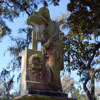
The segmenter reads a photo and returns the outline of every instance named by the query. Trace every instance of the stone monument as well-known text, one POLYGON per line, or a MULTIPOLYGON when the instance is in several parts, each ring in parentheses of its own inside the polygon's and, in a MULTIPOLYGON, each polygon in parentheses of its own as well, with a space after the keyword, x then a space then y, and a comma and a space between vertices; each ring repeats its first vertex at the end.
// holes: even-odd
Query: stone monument
POLYGON ((67 94, 65 94, 62 92, 62 88, 60 80, 60 72, 63 68, 63 51, 62 42, 59 37, 60 30, 58 25, 57 22, 51 20, 50 17, 49 10, 45 7, 41 7, 38 12, 34 12, 34 14, 30 16, 27 20, 27 24, 32 26, 33 27, 32 36, 32 49, 28 49, 23 51, 22 55, 22 59, 21 76, 21 82, 20 93, 20 97, 15 98, 15 100, 76 100, 74 99, 68 99, 67 94), (37 49, 38 45, 38 42, 41 42, 42 48, 39 52, 37 49))

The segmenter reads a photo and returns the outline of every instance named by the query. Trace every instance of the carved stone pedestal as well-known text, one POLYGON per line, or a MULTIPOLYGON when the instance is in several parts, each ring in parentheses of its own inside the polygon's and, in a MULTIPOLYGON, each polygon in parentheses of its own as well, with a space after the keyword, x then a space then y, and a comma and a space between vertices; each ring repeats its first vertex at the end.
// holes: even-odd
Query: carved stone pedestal
POLYGON ((22 61, 21 76, 21 81, 20 96, 13 99, 16 100, 77 100, 75 99, 68 98, 67 94, 65 94, 62 92, 53 91, 49 84, 48 83, 49 78, 48 75, 49 74, 44 65, 46 64, 42 63, 41 63, 43 59, 45 63, 45 61, 42 55, 41 51, 32 50, 28 49, 29 50, 24 50, 22 54, 22 61))
POLYGON ((22 61, 21 76, 21 85, 20 94, 21 96, 29 94, 29 93, 34 91, 37 90, 45 90, 49 91, 50 89, 50 88, 47 84, 45 76, 46 76, 45 74, 46 72, 44 67, 43 64, 40 63, 43 61, 41 61, 43 58, 41 51, 37 51, 28 49, 29 50, 24 50, 22 54, 22 61))

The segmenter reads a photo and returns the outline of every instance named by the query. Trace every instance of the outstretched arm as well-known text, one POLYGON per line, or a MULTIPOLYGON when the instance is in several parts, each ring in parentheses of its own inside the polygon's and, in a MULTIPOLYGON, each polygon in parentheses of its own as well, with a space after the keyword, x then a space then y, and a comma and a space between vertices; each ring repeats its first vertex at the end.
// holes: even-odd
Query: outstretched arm
POLYGON ((50 45, 51 47, 52 43, 53 43, 57 40, 59 39, 59 32, 60 32, 58 24, 57 23, 55 29, 56 27, 56 31, 54 33, 48 40, 44 45, 45 48, 49 48, 50 45))
POLYGON ((54 33, 48 40, 42 47, 42 53, 43 55, 46 54, 46 49, 48 49, 53 43, 59 39, 59 32, 60 32, 58 24, 56 22, 55 26, 55 30, 56 29, 54 33))

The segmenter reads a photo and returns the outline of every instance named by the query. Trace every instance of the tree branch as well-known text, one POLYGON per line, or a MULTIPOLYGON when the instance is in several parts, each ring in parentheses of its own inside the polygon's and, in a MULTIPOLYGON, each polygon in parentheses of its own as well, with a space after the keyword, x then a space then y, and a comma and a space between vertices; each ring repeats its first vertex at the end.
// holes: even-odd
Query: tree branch
POLYGON ((95 70, 95 73, 100 72, 100 68, 99 68, 95 70))
POLYGON ((93 50, 93 54, 91 58, 88 63, 87 67, 91 67, 90 66, 93 60, 97 50, 100 48, 100 44, 99 42, 96 46, 95 44, 95 49, 93 50))
POLYGON ((15 0, 12 0, 13 3, 19 5, 21 9, 22 8, 29 16, 32 14, 29 13, 25 7, 15 0))
POLYGON ((11 8, 15 6, 11 6, 8 2, 2 2, 4 3, 10 7, 11 8))

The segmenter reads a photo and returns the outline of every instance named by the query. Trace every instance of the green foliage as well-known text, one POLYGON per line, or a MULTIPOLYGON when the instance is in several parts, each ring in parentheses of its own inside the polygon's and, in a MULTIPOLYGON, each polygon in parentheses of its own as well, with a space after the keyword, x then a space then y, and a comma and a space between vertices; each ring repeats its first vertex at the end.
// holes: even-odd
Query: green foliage
POLYGON ((81 86, 77 86, 79 87, 75 90, 74 89, 73 96, 74 96, 78 99, 76 100, 87 100, 87 98, 85 94, 84 95, 84 91, 83 91, 81 86))
MULTIPOLYGON (((64 46, 64 59, 66 67, 65 69, 70 72, 74 70, 77 70, 77 75, 81 76, 80 77, 80 80, 83 84, 83 88, 87 95, 89 100, 96 100, 95 95, 95 84, 94 86, 95 78, 100 80, 100 74, 97 73, 100 73, 100 66, 99 68, 100 62, 100 57, 99 59, 100 53, 100 41, 96 42, 93 41, 92 38, 93 31, 89 30, 89 27, 91 26, 85 26, 88 23, 90 23, 86 20, 85 22, 85 16, 84 19, 80 20, 78 19, 82 16, 86 14, 87 13, 82 14, 78 13, 81 15, 78 15, 74 10, 76 10, 77 13, 77 8, 77 7, 75 8, 71 4, 75 2, 71 0, 71 1, 68 6, 68 8, 70 4, 73 10, 70 15, 67 19, 63 14, 59 22, 62 22, 61 25, 61 28, 63 32, 66 32, 66 29, 69 29, 69 31, 65 36, 63 33, 62 38, 62 39, 64 43, 63 48, 64 46), (86 85, 89 81, 91 85, 89 91, 86 85), (84 22, 84 27, 84 28, 78 23, 82 23, 80 22, 84 22), (72 18, 73 14, 76 19, 72 18), (62 27, 63 24, 64 27, 62 27), (89 32, 90 31, 92 32, 89 32)), ((86 2, 81 0, 82 1, 77 0, 77 2, 86 2)), ((96 36, 99 36, 99 32, 98 30, 98 35, 96 36)), ((97 19, 98 21, 99 17, 99 15, 97 19)), ((81 10, 79 11, 82 13, 81 10)), ((83 8, 85 7, 83 6, 82 6, 83 8)), ((78 89, 77 93, 79 91, 78 89)), ((94 20, 93 21, 95 24, 94 20)), ((99 31, 99 26, 98 29, 99 31)), ((99 12, 98 10, 97 12, 99 12)))
MULTIPOLYGON (((95 78, 99 78, 100 76, 100 75, 97 76, 96 74, 100 72, 100 67, 96 66, 99 64, 100 64, 99 60, 100 60, 98 53, 100 54, 100 43, 90 42, 91 40, 91 35, 84 36, 86 35, 82 33, 74 34, 73 34, 71 30, 70 30, 68 34, 63 38, 65 38, 64 45, 64 52, 65 50, 64 60, 66 65, 66 69, 70 72, 72 71, 70 70, 77 70, 77 73, 80 77, 80 81, 82 81, 85 87, 84 88, 86 91, 86 85, 90 79, 92 85, 92 81, 93 83, 94 84, 94 80, 95 78)), ((89 91, 88 91, 92 96, 94 93, 92 94, 92 90, 95 86, 93 85, 93 87, 91 87, 91 92, 89 91)), ((95 92, 94 90, 93 91, 95 92)))
POLYGON ((69 28, 69 32, 65 35, 62 36, 62 39, 64 43, 64 59, 66 67, 66 71, 67 69, 70 73, 73 70, 77 70, 77 75, 81 76, 80 77, 80 81, 83 83, 84 91, 85 91, 87 95, 89 100, 96 100, 95 95, 95 87, 94 82, 95 84, 95 77, 96 79, 98 78, 99 80, 100 75, 97 73, 100 73, 100 66, 99 68, 100 62, 100 57, 99 59, 100 53, 100 41, 97 42, 97 39, 95 43, 92 39, 92 34, 95 37, 100 35, 100 20, 99 18, 100 10, 98 10, 100 7, 99 8, 100 2, 97 0, 70 0, 70 2, 67 7, 68 9, 71 13, 69 17, 67 18, 64 16, 60 19, 61 25, 65 26, 63 27, 61 26, 63 32, 65 32, 67 28, 68 30, 69 28), (90 83, 91 85, 90 90, 88 90, 87 86, 86 86, 89 81, 92 83, 90 83))
POLYGON ((99 14, 100 16, 100 9, 99 11, 100 7, 100 1, 98 0, 73 0, 75 1, 71 0, 70 1, 70 2, 67 7, 68 9, 71 13, 70 17, 68 19, 68 24, 71 29, 73 32, 74 33, 80 33, 79 28, 83 31, 81 32, 87 35, 88 34, 93 34, 94 32, 95 36, 96 36, 100 35, 100 19, 99 14))

